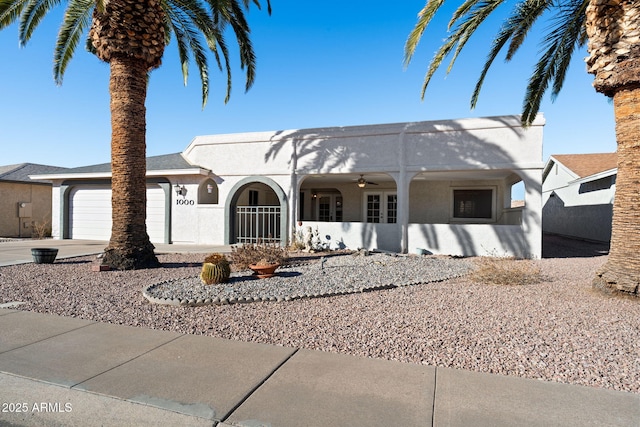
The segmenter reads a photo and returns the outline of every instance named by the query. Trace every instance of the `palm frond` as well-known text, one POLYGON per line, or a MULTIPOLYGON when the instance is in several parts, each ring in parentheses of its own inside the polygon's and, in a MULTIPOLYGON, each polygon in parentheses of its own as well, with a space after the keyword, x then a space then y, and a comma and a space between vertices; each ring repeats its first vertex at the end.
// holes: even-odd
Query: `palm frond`
MULTIPOLYGON (((232 76, 230 63, 228 59, 229 57, 229 51, 223 38, 219 38, 218 42, 222 56, 226 59, 224 60, 227 79, 226 96, 223 102, 228 103, 231 94, 232 84, 232 76)), ((218 65, 220 66, 220 57, 216 50, 216 57, 218 61, 218 65)))
MULTIPOLYGON (((172 8, 179 9, 179 13, 174 13, 172 21, 179 29, 173 31, 177 38, 182 38, 184 42, 178 43, 185 81, 188 71, 188 51, 193 52, 195 61, 198 65, 203 83, 203 108, 206 103, 208 91, 208 71, 202 43, 194 44, 195 36, 198 31, 202 34, 210 50, 214 55, 218 69, 226 71, 227 83, 225 102, 230 99, 232 84, 232 78, 229 51, 225 42, 224 32, 227 26, 231 26, 238 42, 241 68, 246 70, 246 91, 250 88, 255 80, 255 56, 249 35, 250 30, 244 14, 243 6, 248 10, 251 0, 205 0, 204 4, 208 5, 210 10, 206 11, 198 0, 165 0, 172 8)), ((253 0, 254 4, 259 5, 259 1, 253 0)), ((270 12, 270 2, 268 2, 270 12)))
POLYGON ((245 91, 249 91, 255 80, 256 62, 256 58, 250 37, 250 29, 248 23, 245 18, 243 11, 236 2, 231 2, 231 11, 233 18, 229 22, 234 32, 238 44, 240 48, 239 52, 241 63, 241 68, 246 70, 246 78, 245 91))
POLYGON ((199 71, 202 89, 202 106, 205 106, 208 99, 209 88, 208 67, 208 61, 200 30, 203 32, 209 32, 210 22, 207 26, 208 15, 205 9, 201 8, 197 2, 177 0, 168 2, 172 7, 166 8, 166 13, 169 18, 171 27, 176 37, 184 84, 187 85, 188 75, 188 66, 191 51, 193 54, 194 60, 199 71))
POLYGON ((562 88, 571 59, 576 48, 584 46, 584 36, 586 32, 585 24, 586 18, 586 11, 589 1, 587 0, 574 0, 566 7, 562 7, 556 19, 560 26, 557 29, 558 33, 562 35, 559 45, 559 52, 558 56, 561 60, 558 65, 558 69, 551 95, 554 101, 562 88))
POLYGON ((465 15, 469 13, 474 7, 483 0, 466 0, 453 14, 448 24, 448 30, 450 30, 454 27, 455 23, 465 15))
POLYGON ((409 65, 424 32, 436 13, 443 4, 445 0, 428 0, 424 8, 418 13, 418 20, 414 28, 409 35, 404 48, 404 64, 406 68, 409 65))
POLYGON ((475 0, 468 0, 475 4, 468 12, 468 18, 461 17, 462 21, 458 26, 452 37, 456 40, 456 48, 449 65, 447 69, 447 73, 450 72, 458 56, 464 47, 466 43, 484 21, 496 8, 502 4, 505 0, 485 0, 481 1, 475 0))
POLYGON ((19 39, 21 44, 24 45, 29 41, 35 29, 39 24, 44 16, 54 7, 60 4, 61 0, 33 0, 28 3, 24 9, 21 15, 19 29, 19 39))
POLYGON ((513 12, 503 25, 500 31, 492 43, 492 47, 486 60, 479 78, 473 91, 470 104, 472 109, 476 107, 481 89, 487 74, 496 57, 510 39, 511 41, 506 58, 507 62, 511 59, 524 40, 534 22, 546 11, 549 5, 552 0, 528 0, 516 5, 513 12))
POLYGON ((176 41, 183 79, 183 82, 186 87, 188 79, 189 50, 184 38, 181 24, 179 19, 175 16, 178 12, 177 10, 165 7, 165 20, 164 24, 165 30, 165 45, 169 44, 171 38, 171 34, 176 33, 176 41))
POLYGON ((555 0, 526 0, 516 5, 513 15, 509 19, 513 18, 514 22, 514 29, 511 42, 505 60, 510 61, 522 44, 534 23, 548 10, 553 6, 555 0))
POLYGON ((0 0, 0 30, 10 25, 18 19, 22 12, 25 7, 31 0, 0 0))
POLYGON ((81 36, 90 25, 91 21, 92 12, 95 6, 95 0, 74 0, 69 3, 64 16, 62 25, 59 32, 54 52, 54 79, 58 85, 62 84, 63 76, 69 62, 74 54, 81 36))
MULTIPOLYGON (((239 47, 240 67, 246 71, 246 82, 245 89, 249 90, 255 81, 256 59, 250 37, 250 29, 244 13, 254 4, 260 10, 262 6, 260 0, 160 0, 165 13, 165 45, 169 44, 173 33, 176 37, 184 84, 188 81, 190 59, 193 59, 198 68, 202 85, 202 105, 205 106, 208 99, 209 89, 208 49, 212 52, 219 70, 226 72, 227 85, 226 89, 225 102, 229 100, 232 86, 230 58, 230 53, 225 41, 224 30, 231 25, 239 47)), ((103 10, 105 0, 68 0, 68 6, 58 36, 54 53, 54 77, 57 84, 61 84, 65 70, 76 49, 81 37, 91 25, 91 14, 94 9, 103 10)), ((19 20, 19 39, 21 44, 25 44, 31 37, 35 29, 49 11, 64 0, 0 0, 0 30, 19 20)), ((88 37, 85 46, 88 51, 95 53, 95 49, 88 37)), ((268 14, 272 14, 271 1, 266 0, 268 14)))
POLYGON ((532 123, 538 113, 541 102, 550 84, 554 84, 551 95, 553 101, 561 89, 575 48, 581 46, 585 17, 586 8, 589 0, 572 0, 569 4, 559 8, 558 13, 554 19, 555 25, 544 39, 544 45, 545 51, 538 61, 531 76, 525 95, 522 117, 522 123, 527 124, 532 123))
POLYGON ((453 34, 447 37, 429 64, 428 69, 423 81, 421 95, 423 99, 431 79, 435 73, 440 67, 444 59, 453 51, 454 53, 447 69, 447 74, 451 70, 459 54, 466 44, 470 37, 484 21, 496 8, 502 4, 505 0, 488 0, 484 1, 474 2, 475 6, 470 9, 466 15, 459 18, 461 21, 457 26, 453 34))
MULTIPOLYGON (((270 0, 267 0, 267 11, 270 16, 272 13, 272 9, 271 5, 270 0)), ((262 9, 262 7, 259 0, 253 0, 254 5, 260 10, 262 9)), ((248 0, 244 0, 244 3, 245 9, 249 10, 249 2, 248 0)))

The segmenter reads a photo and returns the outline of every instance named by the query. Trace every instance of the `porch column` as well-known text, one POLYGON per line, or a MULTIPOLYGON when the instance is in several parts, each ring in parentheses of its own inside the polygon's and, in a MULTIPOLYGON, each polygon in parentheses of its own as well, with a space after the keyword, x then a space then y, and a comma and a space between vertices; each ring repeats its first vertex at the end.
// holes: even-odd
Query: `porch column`
POLYGON ((53 237, 61 240, 69 238, 70 231, 69 230, 69 197, 72 186, 68 184, 60 184, 60 190, 58 196, 58 209, 59 214, 57 224, 57 228, 54 223, 53 216, 56 209, 56 202, 54 197, 52 212, 52 235, 53 237))
POLYGON ((518 173, 522 178, 525 186, 525 205, 522 214, 522 226, 525 239, 529 249, 529 254, 524 255, 531 258, 538 259, 542 257, 542 169, 520 170, 518 173))
POLYGON ((400 243, 401 253, 408 254, 409 238, 408 234, 409 216, 409 188, 410 178, 407 180, 407 174, 403 169, 398 175, 396 180, 397 184, 397 210, 398 208, 397 216, 400 227, 401 239, 400 243))
POLYGON ((409 188, 411 177, 408 177, 406 169, 407 163, 406 158, 405 135, 405 130, 399 134, 398 141, 398 168, 399 172, 391 174, 396 181, 397 195, 397 218, 400 228, 400 247, 401 253, 408 253, 409 239, 408 235, 409 213, 409 188))
POLYGON ((301 184, 295 171, 291 172, 290 190, 290 194, 289 198, 290 202, 288 207, 289 211, 288 232, 289 240, 286 245, 288 245, 292 242, 295 237, 299 206, 299 198, 300 186, 301 184))
POLYGON ((300 188, 301 184, 297 173, 298 155, 296 142, 296 138, 291 138, 291 153, 290 176, 289 212, 288 231, 289 239, 286 243, 287 247, 293 241, 296 235, 296 227, 298 219, 299 201, 300 188))

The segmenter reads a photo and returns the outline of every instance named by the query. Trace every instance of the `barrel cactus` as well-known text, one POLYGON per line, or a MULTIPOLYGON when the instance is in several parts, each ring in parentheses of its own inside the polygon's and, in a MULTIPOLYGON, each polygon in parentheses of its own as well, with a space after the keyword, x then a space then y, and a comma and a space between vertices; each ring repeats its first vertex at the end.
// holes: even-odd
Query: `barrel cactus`
POLYGON ((205 258, 200 277, 203 283, 208 285, 213 284, 226 282, 229 278, 231 270, 230 269, 230 264, 224 255, 218 253, 214 253, 205 258))

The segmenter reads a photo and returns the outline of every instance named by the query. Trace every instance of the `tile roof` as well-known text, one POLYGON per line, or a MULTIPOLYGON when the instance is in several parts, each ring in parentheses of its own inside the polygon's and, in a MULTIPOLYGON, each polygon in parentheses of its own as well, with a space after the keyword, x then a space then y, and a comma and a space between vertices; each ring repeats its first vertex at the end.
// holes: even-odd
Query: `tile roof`
POLYGON ((617 153, 601 153, 553 155, 552 157, 569 169, 581 178, 593 175, 602 172, 617 168, 617 153))
POLYGON ((28 175, 33 175, 54 173, 68 170, 68 168, 30 163, 21 163, 12 165, 0 166, 0 181, 24 182, 33 183, 49 183, 49 181, 39 180, 31 180, 28 175))

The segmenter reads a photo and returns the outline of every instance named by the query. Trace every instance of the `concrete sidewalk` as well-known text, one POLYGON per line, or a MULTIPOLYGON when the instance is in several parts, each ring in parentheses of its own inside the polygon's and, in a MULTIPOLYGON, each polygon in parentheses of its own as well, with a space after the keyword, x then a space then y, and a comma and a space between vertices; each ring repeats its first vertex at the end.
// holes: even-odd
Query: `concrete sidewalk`
POLYGON ((256 427, 347 426, 640 426, 640 395, 600 389, 327 353, 108 324, 36 313, 0 308, 0 425, 111 426, 129 425, 234 426, 256 427))
MULTIPOLYGON (((56 259, 61 259, 102 253, 109 243, 107 241, 62 239, 64 240, 52 239, 37 240, 35 239, 16 239, 14 240, 0 242, 0 266, 28 263, 33 261, 31 253, 31 248, 58 248, 59 251, 56 259)), ((231 252, 230 246, 201 245, 179 244, 158 244, 154 244, 156 254, 167 253, 192 253, 231 252)))

